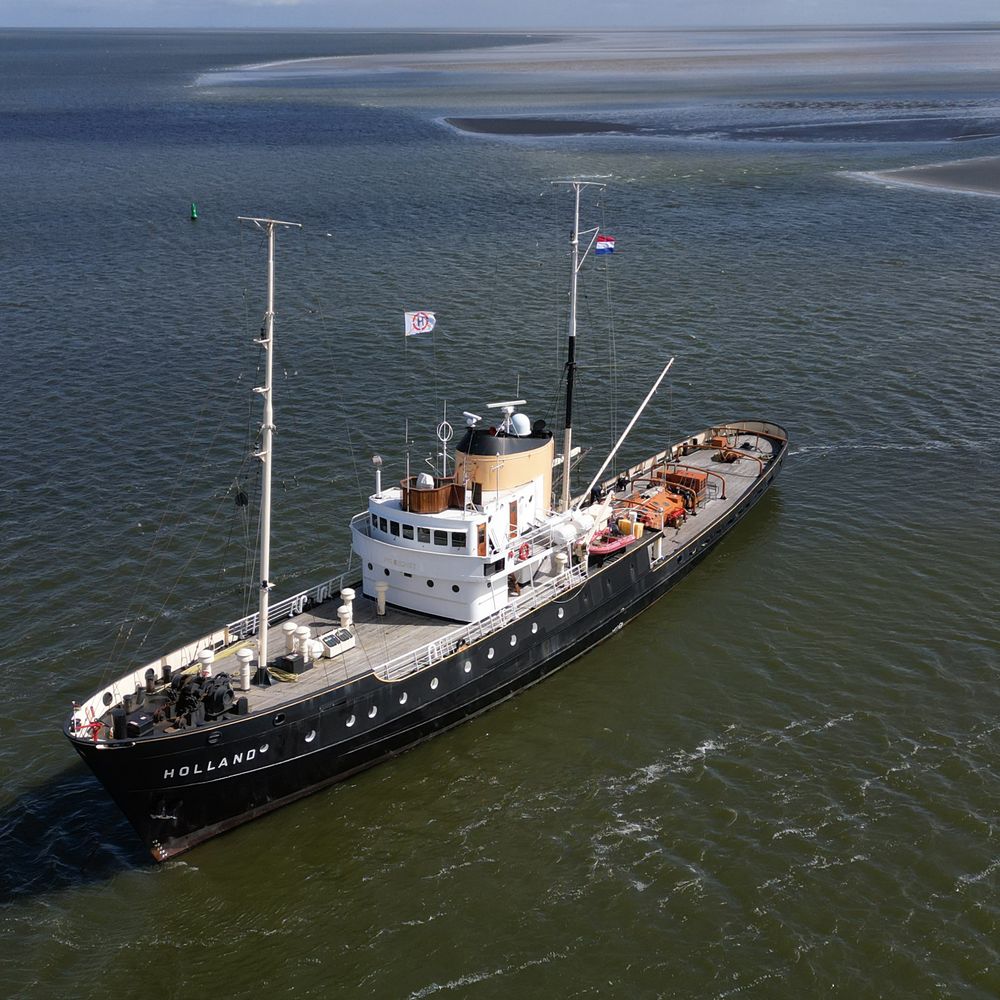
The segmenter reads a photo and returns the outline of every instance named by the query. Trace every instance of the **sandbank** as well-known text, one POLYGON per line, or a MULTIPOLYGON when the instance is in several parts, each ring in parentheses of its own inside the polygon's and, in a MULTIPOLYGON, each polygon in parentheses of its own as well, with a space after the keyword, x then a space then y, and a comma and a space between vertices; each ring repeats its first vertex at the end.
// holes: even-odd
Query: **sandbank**
POLYGON ((602 121, 527 117, 502 118, 494 117, 457 118, 450 117, 443 119, 446 123, 459 130, 470 133, 515 136, 551 136, 637 133, 644 130, 637 125, 602 121))
POLYGON ((988 156, 942 163, 863 173, 856 175, 865 179, 891 184, 996 196, 1000 196, 1000 156, 988 156))

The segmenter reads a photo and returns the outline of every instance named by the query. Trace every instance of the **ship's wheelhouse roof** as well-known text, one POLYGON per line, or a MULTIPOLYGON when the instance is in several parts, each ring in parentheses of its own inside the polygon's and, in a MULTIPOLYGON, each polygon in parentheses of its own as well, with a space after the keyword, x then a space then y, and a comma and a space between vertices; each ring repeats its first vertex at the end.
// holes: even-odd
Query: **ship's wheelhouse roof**
POLYGON ((528 452, 547 444, 552 439, 552 433, 542 428, 532 430, 532 434, 523 436, 492 428, 467 427, 463 436, 457 446, 457 450, 467 455, 482 456, 510 455, 528 452))

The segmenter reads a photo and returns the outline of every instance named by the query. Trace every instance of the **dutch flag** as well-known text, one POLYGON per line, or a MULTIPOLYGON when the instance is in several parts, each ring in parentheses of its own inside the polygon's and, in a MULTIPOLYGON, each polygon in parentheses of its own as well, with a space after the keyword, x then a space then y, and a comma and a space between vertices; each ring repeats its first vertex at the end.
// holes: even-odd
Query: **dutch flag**
POLYGON ((595 250, 595 254, 610 254, 614 252, 615 248, 615 238, 609 235, 599 234, 596 239, 595 250))

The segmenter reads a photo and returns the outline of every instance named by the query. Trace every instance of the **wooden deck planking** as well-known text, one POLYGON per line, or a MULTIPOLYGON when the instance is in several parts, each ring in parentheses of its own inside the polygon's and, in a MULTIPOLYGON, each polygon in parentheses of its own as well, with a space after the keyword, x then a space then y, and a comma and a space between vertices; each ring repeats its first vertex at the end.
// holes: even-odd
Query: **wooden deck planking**
MULTIPOLYGON (((369 673, 374 667, 429 643, 460 627, 461 623, 427 617, 389 606, 384 617, 377 616, 375 602, 358 591, 353 604, 356 647, 332 659, 321 658, 295 681, 276 681, 269 688, 251 684, 250 691, 237 691, 237 696, 246 695, 251 712, 267 712, 369 673)), ((269 648, 278 656, 286 649, 283 626, 286 621, 310 627, 314 639, 339 626, 337 610, 343 602, 339 596, 300 614, 271 626, 269 630, 269 648)), ((235 680, 234 687, 238 687, 238 663, 235 653, 239 646, 218 656, 212 672, 228 672, 235 680)))

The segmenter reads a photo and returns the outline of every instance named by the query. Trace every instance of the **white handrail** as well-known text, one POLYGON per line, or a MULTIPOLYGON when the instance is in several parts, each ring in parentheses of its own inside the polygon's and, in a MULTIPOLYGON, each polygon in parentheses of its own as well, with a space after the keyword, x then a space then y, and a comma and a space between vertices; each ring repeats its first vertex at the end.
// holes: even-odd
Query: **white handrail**
POLYGON ((527 612, 584 581, 587 575, 585 566, 581 564, 570 568, 539 587, 534 587, 511 604, 484 618, 448 633, 419 649, 398 656, 375 667, 373 672, 382 679, 388 681, 399 680, 428 667, 454 654, 464 645, 479 641, 517 621, 527 612))
MULTIPOLYGON (((348 572, 340 575, 274 604, 269 610, 268 617, 269 626, 284 617, 291 617, 302 612, 308 604, 310 606, 324 602, 343 589, 348 572)), ((258 631, 259 612, 246 616, 226 626, 232 640, 242 639, 258 631)))

